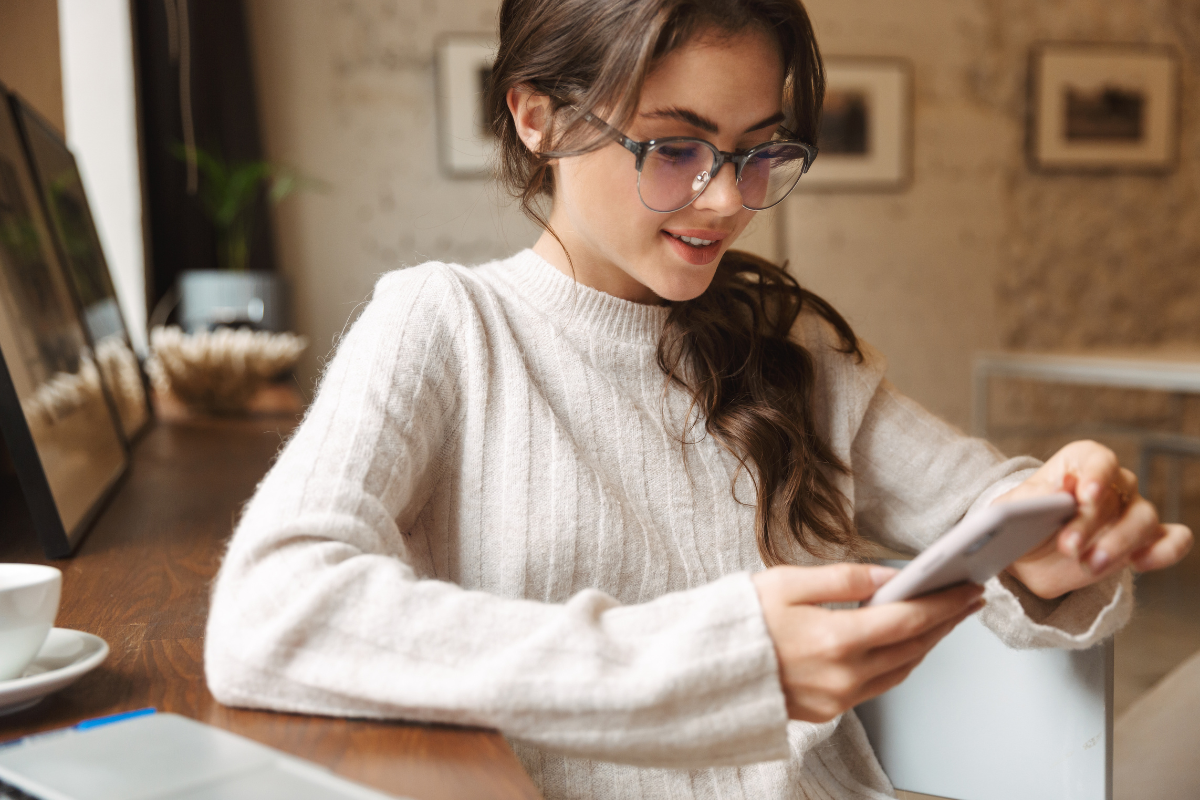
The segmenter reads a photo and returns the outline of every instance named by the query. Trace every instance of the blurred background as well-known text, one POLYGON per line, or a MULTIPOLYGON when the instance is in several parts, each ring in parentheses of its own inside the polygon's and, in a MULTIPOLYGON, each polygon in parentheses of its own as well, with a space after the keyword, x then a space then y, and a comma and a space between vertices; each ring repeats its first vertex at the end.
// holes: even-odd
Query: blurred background
MULTIPOLYGON (((883 65, 898 77, 893 124, 898 173, 872 180, 817 181, 756 221, 748 246, 787 263, 801 283, 829 299, 890 362, 890 378, 906 393, 956 425, 988 434, 1003 450, 1046 456, 1064 442, 1085 434, 1109 443, 1134 467, 1146 456, 1147 493, 1195 528, 1200 524, 1200 398, 1194 389, 1139 379, 1137 365, 1173 364, 1184 384, 1200 370, 1200 1, 1190 0, 807 0, 823 52, 841 65, 853 111, 855 68, 883 65), (1090 117, 1083 94, 1078 127, 1063 140, 1138 138, 1165 97, 1165 157, 1152 164, 1106 157, 1080 168, 1055 160, 1038 122, 1037 97, 1054 78, 1039 53, 1078 45, 1111 46, 1168 63, 1172 82, 1156 89, 1097 84, 1101 117, 1090 117), (1122 359, 1107 376, 1075 384, 1018 370, 974 372, 983 354, 1030 355, 1122 359), (1165 450, 1149 452, 1146 442, 1165 435, 1165 450)), ((229 242, 243 242, 238 270, 281 277, 283 326, 310 340, 290 383, 301 399, 310 398, 326 357, 383 272, 433 260, 471 264, 510 254, 536 240, 536 231, 485 177, 457 168, 445 149, 454 106, 446 42, 490 40, 499 2, 483 0, 0 0, 0 78, 63 131, 77 156, 132 339, 145 354, 148 322, 179 318, 177 290, 184 272, 229 267, 229 242), (204 192, 219 171, 255 163, 264 177, 244 205, 253 224, 237 239, 204 207, 204 192)), ((1195 554, 1178 568, 1141 579, 1141 622, 1118 639, 1117 711, 1200 649, 1200 567, 1195 554)))

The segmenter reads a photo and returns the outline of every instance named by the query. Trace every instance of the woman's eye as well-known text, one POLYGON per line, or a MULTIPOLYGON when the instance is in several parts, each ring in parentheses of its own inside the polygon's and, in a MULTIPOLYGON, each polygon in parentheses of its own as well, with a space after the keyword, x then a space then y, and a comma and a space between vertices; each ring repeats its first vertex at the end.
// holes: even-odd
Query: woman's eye
POLYGON ((651 158, 674 165, 689 165, 696 162, 702 149, 699 145, 684 143, 664 144, 657 147, 651 152, 651 158))

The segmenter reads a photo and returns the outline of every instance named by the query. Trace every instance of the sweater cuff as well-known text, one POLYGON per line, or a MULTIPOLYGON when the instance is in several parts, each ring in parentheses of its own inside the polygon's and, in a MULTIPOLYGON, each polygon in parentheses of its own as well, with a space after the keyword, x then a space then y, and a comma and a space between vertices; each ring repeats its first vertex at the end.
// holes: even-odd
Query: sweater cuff
MULTIPOLYGON (((1041 599, 1005 571, 985 584, 986 607, 980 612, 980 620, 1010 647, 1021 649, 1044 648, 1085 649, 1111 635, 1126 624, 1132 612, 1132 572, 1126 571, 1053 600, 1041 599)), ((1037 469, 1028 469, 1012 474, 994 484, 977 499, 968 513, 985 508, 1033 474, 1037 469)))
POLYGON ((1045 600, 1035 595, 1016 579, 1005 572, 985 584, 987 605, 980 613, 980 620, 1010 647, 1021 649, 1042 648, 1085 649, 1113 634, 1127 622, 1132 612, 1133 600, 1132 571, 1127 570, 1053 600, 1045 600))
POLYGON ((727 643, 745 654, 743 662, 736 666, 730 663, 731 671, 744 675, 745 683, 732 694, 728 706, 714 710, 715 716, 710 722, 716 729, 741 730, 738 747, 726 756, 715 754, 709 760, 713 766, 748 764, 789 758, 788 728, 789 722, 775 645, 767 627, 758 593, 750 573, 742 572, 726 576, 686 595, 701 594, 714 610, 720 608, 731 617, 742 618, 745 622, 730 626, 729 631, 737 641, 727 643))
POLYGON ((999 497, 1017 487, 1036 472, 1038 468, 1027 468, 1008 475, 990 486, 972 503, 965 516, 969 516, 989 506, 999 497))

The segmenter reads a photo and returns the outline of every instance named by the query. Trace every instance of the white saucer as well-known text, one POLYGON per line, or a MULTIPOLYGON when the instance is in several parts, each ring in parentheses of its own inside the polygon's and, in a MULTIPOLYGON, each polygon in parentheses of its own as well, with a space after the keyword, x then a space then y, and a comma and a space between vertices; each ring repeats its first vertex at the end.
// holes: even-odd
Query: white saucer
POLYGON ((91 634, 70 629, 52 628, 32 664, 26 667, 21 677, 0 682, 0 715, 10 714, 32 706, 46 696, 67 686, 103 662, 110 650, 104 639, 91 634))

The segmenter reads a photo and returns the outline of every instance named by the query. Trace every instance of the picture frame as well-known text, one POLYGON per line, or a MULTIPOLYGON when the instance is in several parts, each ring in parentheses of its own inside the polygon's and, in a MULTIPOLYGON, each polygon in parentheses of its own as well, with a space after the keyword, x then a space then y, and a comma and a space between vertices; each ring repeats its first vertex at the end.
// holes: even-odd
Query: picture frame
POLYGON ((818 155, 808 172, 796 186, 800 192, 839 191, 861 191, 876 192, 901 191, 909 187, 912 177, 912 66, 908 60, 900 58, 831 56, 826 59, 826 92, 818 141, 818 155))
POLYGON ((1168 46, 1127 44, 1069 43, 1041 43, 1030 54, 1027 153, 1032 169, 1048 172, 1168 172, 1177 165, 1179 142, 1180 82, 1178 53, 1168 46))
POLYGON ((128 468, 128 455, 65 274, 52 241, 52 231, 43 213, 6 87, 0 86, 0 196, 0 427, 38 538, 48 558, 69 556, 128 468))
POLYGON ((495 43, 491 37, 480 34, 447 34, 438 39, 435 51, 435 90, 437 105, 439 162, 445 176, 458 179, 487 178, 494 150, 493 138, 486 125, 483 102, 495 55, 495 43))
POLYGON ((105 387, 112 402, 126 443, 131 446, 149 426, 152 416, 148 380, 134 350, 76 160, 61 133, 17 94, 12 93, 10 100, 40 197, 42 212, 51 225, 58 257, 68 277, 80 317, 85 327, 105 387))

